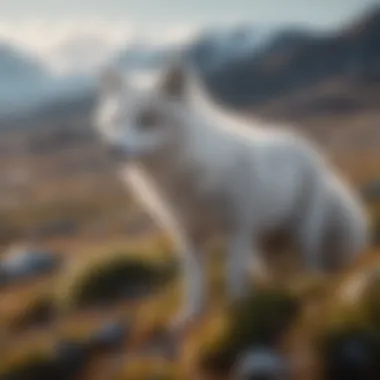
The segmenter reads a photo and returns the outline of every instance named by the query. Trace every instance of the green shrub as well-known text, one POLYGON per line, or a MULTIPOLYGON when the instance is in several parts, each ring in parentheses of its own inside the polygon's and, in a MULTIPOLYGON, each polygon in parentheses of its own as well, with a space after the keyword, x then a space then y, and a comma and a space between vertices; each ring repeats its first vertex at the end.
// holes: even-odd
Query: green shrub
POLYGON ((362 296, 362 304, 363 310, 365 314, 369 324, 380 331, 380 268, 376 271, 375 269, 374 273, 370 274, 362 296))
POLYGON ((53 320, 56 315, 56 304, 54 299, 51 295, 47 294, 38 295, 38 296, 31 300, 29 300, 24 309, 13 317, 13 318, 9 323, 9 327, 11 330, 15 330, 19 331, 33 326, 46 324, 53 320))
POLYGON ((229 334, 230 339, 245 345, 256 344, 273 344, 276 340, 281 332, 285 329, 295 316, 299 306, 299 300, 288 293, 276 290, 266 290, 264 291, 256 292, 246 299, 233 305, 229 313, 229 318, 231 322, 231 328, 229 334))
POLYGON ((0 378, 3 380, 28 380, 53 379, 54 364, 47 351, 41 349, 39 346, 35 348, 30 348, 24 351, 8 352, 2 356, 0 363, 0 378))
POLYGON ((131 255, 126 252, 117 252, 110 255, 103 255, 89 261, 85 262, 74 271, 65 282, 62 294, 64 305, 74 308, 108 304, 118 300, 144 296, 156 291, 173 279, 176 272, 176 266, 172 265, 168 262, 154 262, 138 255, 131 255))
POLYGON ((227 313, 227 327, 222 335, 218 337, 211 345, 203 348, 200 357, 200 366, 207 371, 218 372, 224 372, 229 370, 236 360, 237 355, 249 347, 257 345, 273 345, 279 342, 282 334, 292 322, 296 315, 299 309, 299 302, 297 298, 285 292, 274 290, 263 290, 255 292, 245 299, 238 302, 231 306, 227 313))

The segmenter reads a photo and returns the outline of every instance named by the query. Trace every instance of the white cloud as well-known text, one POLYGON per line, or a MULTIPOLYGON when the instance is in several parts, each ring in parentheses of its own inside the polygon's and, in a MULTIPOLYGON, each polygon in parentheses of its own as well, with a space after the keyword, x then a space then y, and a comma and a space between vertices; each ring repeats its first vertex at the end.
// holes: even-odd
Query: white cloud
POLYGON ((97 18, 57 20, 38 18, 30 18, 9 21, 0 19, 0 39, 25 50, 37 56, 47 63, 49 67, 58 72, 67 72, 74 68, 81 68, 85 70, 92 66, 96 66, 100 64, 119 48, 136 39, 146 41, 153 44, 174 43, 189 39, 194 33, 195 27, 182 25, 169 27, 163 30, 146 30, 142 32, 134 25, 125 21, 109 21, 97 18))
POLYGON ((36 18, 29 18, 9 21, 7 20, 0 20, 0 37, 4 38, 16 43, 21 44, 30 49, 40 51, 45 51, 74 36, 87 33, 107 39, 111 43, 116 43, 132 35, 134 29, 132 25, 127 23, 111 23, 98 19, 81 19, 59 20, 36 18))
POLYGON ((199 29, 199 26, 189 25, 181 25, 177 26, 173 26, 163 30, 161 32, 159 35, 149 35, 149 33, 146 34, 146 38, 149 39, 155 43, 177 43, 181 42, 186 41, 192 38, 199 29))
POLYGON ((133 37, 133 27, 125 22, 123 25, 111 24, 97 19, 50 21, 36 18, 9 22, 7 21, 0 21, 0 38, 6 42, 16 46, 36 55, 47 63, 52 69, 60 71, 61 70, 69 69, 70 64, 77 64, 82 62, 83 65, 89 64, 93 61, 95 64, 102 60, 121 44, 126 43, 133 37))

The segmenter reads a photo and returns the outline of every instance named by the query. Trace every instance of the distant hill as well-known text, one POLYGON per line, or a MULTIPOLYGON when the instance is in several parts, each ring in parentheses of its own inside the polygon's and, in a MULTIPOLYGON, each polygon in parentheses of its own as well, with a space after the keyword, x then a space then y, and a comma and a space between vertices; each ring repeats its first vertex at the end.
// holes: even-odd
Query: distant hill
POLYGON ((268 30, 264 28, 260 29, 249 25, 242 25, 234 28, 226 28, 219 30, 204 30, 200 32, 193 43, 189 44, 187 54, 189 59, 205 74, 212 73, 255 54, 257 50, 266 45, 267 41, 274 32, 272 29, 268 30))
POLYGON ((46 85, 48 80, 48 75, 42 63, 10 46, 5 44, 0 44, 0 113, 11 112, 16 106, 24 107, 30 105, 31 103, 35 104, 35 98, 38 92, 40 93, 46 85))
POLYGON ((35 57, 3 43, 0 47, 0 127, 4 127, 10 121, 23 120, 24 117, 30 118, 36 111, 42 107, 50 107, 52 102, 65 102, 68 100, 72 101, 84 94, 88 94, 93 80, 82 75, 78 76, 62 77, 58 77, 53 75, 42 62, 35 57))
POLYGON ((256 48, 264 44, 271 32, 270 30, 256 28, 250 25, 240 25, 242 26, 219 28, 221 29, 203 29, 192 39, 182 44, 156 45, 137 40, 118 52, 114 58, 113 61, 125 69, 134 70, 154 70, 164 67, 175 53, 182 52, 203 71, 212 71, 230 63, 239 60, 248 54, 252 54, 256 48))
POLYGON ((240 60, 208 74, 205 78, 213 94, 222 102, 239 107, 251 107, 279 98, 310 90, 310 88, 332 80, 351 81, 367 86, 373 86, 380 81, 380 8, 376 8, 354 24, 350 25, 343 30, 328 34, 318 34, 300 31, 285 31, 273 36, 267 44, 240 60))
POLYGON ((172 54, 176 52, 181 47, 176 45, 153 46, 146 43, 136 41, 125 48, 116 53, 116 55, 113 59, 114 62, 125 69, 132 70, 154 70, 163 67, 168 61, 172 54))
MULTIPOLYGON (((380 82, 380 6, 340 30, 328 33, 318 33, 308 29, 261 30, 249 25, 220 30, 204 30, 193 40, 182 46, 178 45, 153 46, 139 41, 122 49, 111 59, 127 69, 154 70, 163 67, 172 54, 182 49, 198 69, 209 91, 222 104, 244 110, 259 110, 265 113, 286 117, 309 116, 314 114, 349 113, 358 108, 380 108, 379 92, 380 82)), ((53 77, 39 62, 4 45, 0 50, 0 80, 3 84, 0 90, 0 128, 37 125, 83 125, 95 98, 94 86, 96 78, 82 75, 59 78, 53 77), (28 113, 20 112, 11 120, 1 118, 1 101, 8 97, 8 102, 17 98, 33 105, 28 113)))

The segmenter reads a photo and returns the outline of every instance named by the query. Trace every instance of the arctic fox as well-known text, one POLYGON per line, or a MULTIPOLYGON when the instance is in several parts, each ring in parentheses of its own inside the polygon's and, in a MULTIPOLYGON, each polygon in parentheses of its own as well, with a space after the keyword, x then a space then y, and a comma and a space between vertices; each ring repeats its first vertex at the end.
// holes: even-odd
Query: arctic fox
POLYGON ((227 286, 230 299, 235 299, 244 295, 247 289, 247 271, 249 260, 260 257, 264 237, 278 231, 285 231, 299 249, 306 270, 325 271, 332 262, 336 270, 342 269, 364 250, 367 244, 367 219, 359 201, 351 190, 329 165, 321 152, 299 134, 255 122, 234 123, 208 98, 197 77, 183 66, 177 64, 169 67, 160 77, 159 83, 151 88, 141 89, 135 86, 116 68, 105 69, 100 82, 99 102, 96 111, 96 127, 101 137, 112 152, 122 157, 124 163, 121 174, 141 200, 173 236, 183 260, 187 289, 185 306, 175 321, 181 324, 201 315, 206 303, 206 282, 204 244, 211 235, 218 234, 226 239, 227 261, 227 286), (192 94, 199 92, 201 101, 197 102, 192 94))

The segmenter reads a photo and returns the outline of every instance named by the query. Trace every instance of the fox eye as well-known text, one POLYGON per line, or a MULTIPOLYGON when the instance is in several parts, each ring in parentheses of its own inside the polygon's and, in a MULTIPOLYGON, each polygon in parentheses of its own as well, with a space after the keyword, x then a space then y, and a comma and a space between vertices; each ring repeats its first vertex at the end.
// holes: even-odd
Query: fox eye
POLYGON ((124 119, 124 115, 120 113, 116 113, 112 118, 112 122, 115 124, 120 124, 122 123, 124 119))
POLYGON ((136 122, 140 129, 149 129, 153 128, 158 124, 159 118, 158 114, 156 112, 152 111, 147 111, 138 115, 137 118, 136 122))

